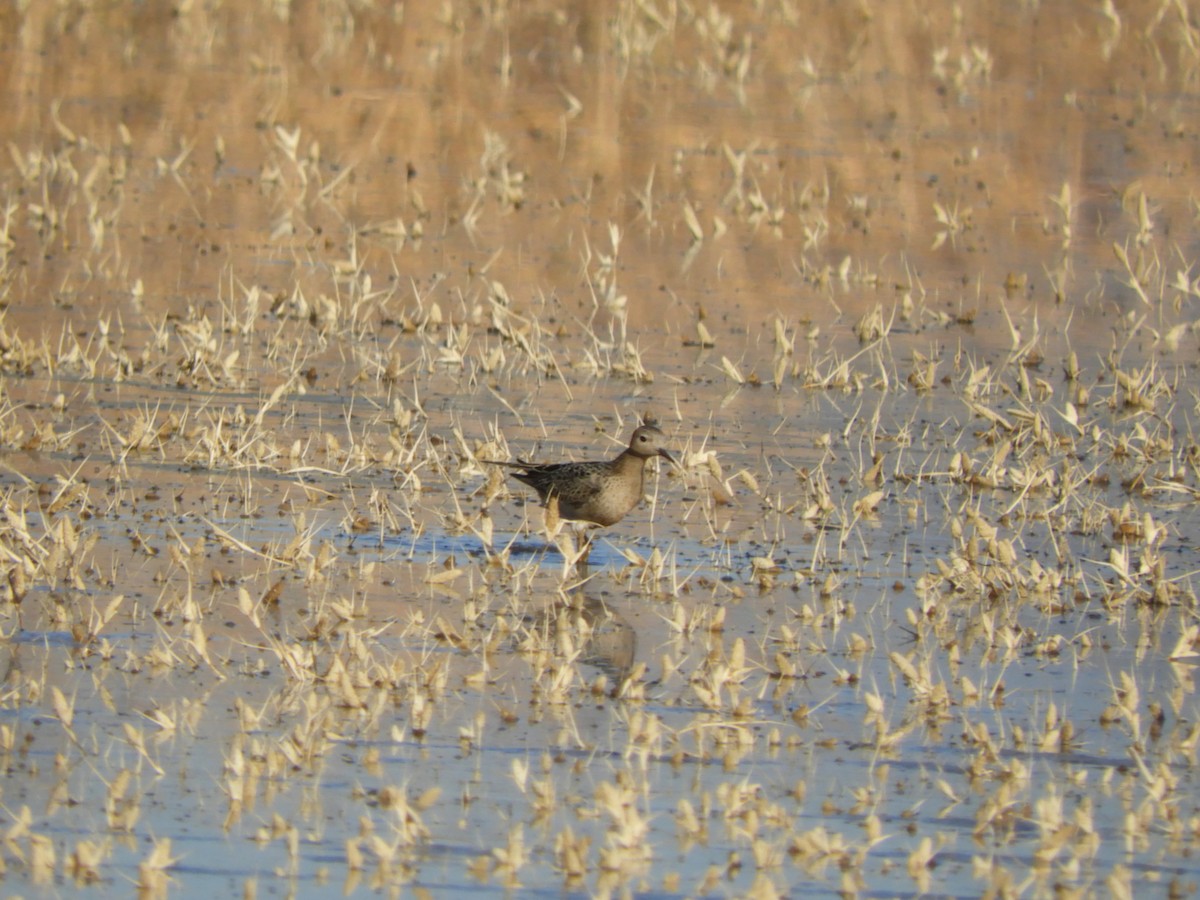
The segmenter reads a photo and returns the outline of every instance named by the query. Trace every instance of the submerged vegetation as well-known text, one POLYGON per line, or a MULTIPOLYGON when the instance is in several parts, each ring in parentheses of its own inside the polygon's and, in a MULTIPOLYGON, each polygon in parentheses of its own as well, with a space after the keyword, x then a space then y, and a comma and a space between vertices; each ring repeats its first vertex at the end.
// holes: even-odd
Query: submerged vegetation
POLYGON ((80 3, 20 4, 1 12, 7 158, 0 168, 0 652, 6 659, 0 707, 0 878, 10 892, 133 885, 146 898, 175 893, 536 889, 582 895, 1130 895, 1139 881, 1173 897, 1196 893, 1200 800, 1196 787, 1200 453, 1196 373, 1197 25, 1185 3, 1101 4, 1083 14, 1026 1, 993 13, 955 4, 636 3, 182 4, 131 10, 80 3), (655 415, 681 465, 646 473, 647 502, 595 539, 590 558, 487 460, 609 458, 645 414, 655 415))

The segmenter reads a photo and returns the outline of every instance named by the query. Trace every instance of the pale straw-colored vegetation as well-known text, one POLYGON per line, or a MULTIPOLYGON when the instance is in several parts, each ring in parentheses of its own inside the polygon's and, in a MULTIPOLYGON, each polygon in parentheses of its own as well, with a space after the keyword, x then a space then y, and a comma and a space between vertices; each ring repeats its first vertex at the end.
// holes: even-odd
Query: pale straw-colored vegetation
POLYGON ((1199 883, 1196 701, 1198 529, 1197 257, 1200 24, 1186 3, 1009 4, 585 3, 196 3, 160 6, 19 3, 0 13, 4 146, 0 167, 0 876, 7 892, 290 895, 342 892, 796 897, 826 895, 1189 896, 1199 883), (657 416, 683 466, 656 468, 642 508, 596 537, 590 558, 488 459, 608 458, 646 413, 657 416))

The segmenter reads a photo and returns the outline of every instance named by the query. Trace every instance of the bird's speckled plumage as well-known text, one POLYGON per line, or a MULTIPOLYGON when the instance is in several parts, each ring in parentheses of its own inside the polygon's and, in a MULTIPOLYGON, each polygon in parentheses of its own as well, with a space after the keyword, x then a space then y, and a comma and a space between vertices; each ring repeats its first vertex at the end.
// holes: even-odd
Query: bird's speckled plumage
POLYGON ((519 460, 497 464, 523 470, 513 473, 513 477, 535 489, 544 505, 556 500, 561 518, 609 526, 619 521, 643 499, 645 462, 658 455, 673 463, 675 459, 666 448, 666 436, 654 425, 644 424, 634 431, 628 448, 612 460, 540 464, 519 460))

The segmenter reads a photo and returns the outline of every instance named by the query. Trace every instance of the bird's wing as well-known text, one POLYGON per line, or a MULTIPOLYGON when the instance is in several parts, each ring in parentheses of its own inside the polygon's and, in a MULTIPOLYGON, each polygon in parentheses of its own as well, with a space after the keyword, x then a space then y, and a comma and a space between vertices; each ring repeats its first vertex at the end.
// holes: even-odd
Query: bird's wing
POLYGON ((593 464, 584 462, 570 463, 572 462, 526 467, 529 474, 544 481, 545 486, 563 501, 578 506, 586 503, 602 491, 603 485, 601 474, 593 464))

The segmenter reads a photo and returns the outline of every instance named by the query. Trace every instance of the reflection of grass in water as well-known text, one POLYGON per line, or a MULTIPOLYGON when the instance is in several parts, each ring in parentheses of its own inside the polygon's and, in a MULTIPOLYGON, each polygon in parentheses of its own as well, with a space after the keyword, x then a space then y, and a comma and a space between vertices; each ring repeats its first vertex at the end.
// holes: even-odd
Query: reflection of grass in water
MULTIPOLYGON (((1141 422, 1166 395, 1152 365, 1094 388, 1073 419, 1075 442, 1092 436, 1091 464, 1050 423, 1052 393, 1027 381, 1025 362, 1038 344, 1035 332, 1002 369, 965 368, 956 398, 973 414, 954 430, 922 435, 920 393, 862 392, 845 405, 843 430, 819 437, 813 467, 800 470, 782 454, 748 454, 715 438, 684 454, 689 474, 661 482, 657 526, 672 533, 667 546, 615 535, 588 589, 646 609, 639 660, 597 672, 589 622, 561 617, 550 631, 530 611, 554 601, 570 570, 542 564, 550 548, 533 538, 483 543, 454 473, 475 470, 471 444, 410 430, 389 483, 383 481, 371 430, 312 442, 299 456, 243 451, 247 441, 277 442, 275 429, 300 423, 268 398, 261 415, 221 410, 219 396, 173 410, 170 428, 145 404, 110 409, 108 483, 74 468, 12 484, 7 548, 26 562, 9 575, 15 613, 70 629, 77 659, 138 680, 146 673, 187 696, 183 670, 221 679, 261 678, 268 692, 239 717, 266 780, 322 770, 345 739, 388 740, 383 710, 399 710, 390 739, 435 748, 438 733, 459 735, 447 745, 483 754, 497 739, 487 708, 509 729, 555 723, 545 746, 586 747, 595 742, 565 710, 582 701, 612 709, 607 738, 625 773, 596 792, 593 818, 563 824, 546 798, 582 790, 574 775, 514 776, 515 798, 529 795, 533 817, 569 827, 577 865, 588 866, 592 847, 608 847, 628 864, 644 864, 624 841, 632 834, 649 847, 648 813, 670 814, 689 841, 786 854, 813 878, 832 860, 867 866, 875 843, 905 822, 918 824, 906 850, 887 850, 917 882, 934 853, 952 854, 943 822, 907 808, 886 776, 859 788, 829 780, 817 759, 806 783, 827 784, 824 823, 755 782, 725 781, 722 774, 827 747, 884 760, 911 747, 948 750, 947 733, 965 728, 958 762, 934 755, 927 787, 953 808, 969 803, 999 846, 1057 848, 1069 809, 1053 790, 1034 808, 1036 827, 1019 827, 1010 806, 1044 789, 1043 776, 1024 762, 1030 752, 1049 770, 1084 784, 1089 772, 1137 763, 1168 720, 1162 703, 1142 700, 1137 658, 1124 653, 1110 691, 1074 689, 1067 704, 1049 684, 1030 683, 1013 698, 1010 681, 1049 666, 1089 673, 1100 648, 1138 632, 1175 659, 1192 654, 1193 631, 1170 618, 1177 583, 1152 562, 1167 535, 1158 519, 1176 511, 1115 484, 1125 471, 1174 493, 1187 483, 1156 480, 1154 453, 1175 451, 1141 422), (773 823, 751 837, 741 824, 712 839, 711 813, 665 788, 678 766, 697 766, 707 802, 773 823), (406 560, 426 569, 400 597, 385 598, 377 574, 406 560), (187 488, 145 487, 130 472, 171 469, 172 460, 191 462, 187 488), (241 615, 238 640, 213 642, 216 622, 241 615), (724 536, 748 506, 759 510, 758 521, 731 540, 724 536), (622 812, 630 786, 652 800, 631 819, 622 812), (233 573, 204 576, 207 559, 241 559, 233 573), (67 582, 83 592, 76 606, 46 591, 67 582), (123 518, 132 524, 127 550, 109 549, 123 518), (982 800, 976 778, 1003 779, 1000 793, 982 800), (268 723, 293 708, 307 711, 283 732, 268 723), (131 574, 158 586, 134 602, 131 574), (101 574, 91 561, 102 543, 114 562, 101 574), (492 700, 470 715, 459 692, 492 700), (939 551, 933 563, 904 556, 915 549, 939 551), (131 594, 84 599, 110 584, 131 594), (797 531, 808 532, 812 554, 797 553, 797 531), (1095 766, 1077 751, 1100 740, 1095 766), (1096 416, 1090 431, 1081 426, 1080 409, 1096 416), (323 509, 320 527, 304 507, 323 509)), ((378 803, 406 823, 381 846, 362 842, 345 852, 350 872, 425 860, 442 796, 384 784, 378 803)), ((150 708, 146 725, 106 732, 106 740, 165 772, 171 747, 148 744, 147 733, 178 734, 181 708, 150 708)), ((230 733, 216 755, 227 757, 225 824, 236 827, 246 813, 246 740, 230 733)), ((80 744, 76 688, 67 683, 45 701, 72 746, 80 744)), ((523 847, 513 831, 472 870, 503 882, 523 847)), ((1094 833, 1073 824, 1072 852, 1089 852, 1094 833)), ((271 829, 299 867, 285 821, 271 829)), ((885 355, 874 354, 873 368, 900 384, 885 355)))
MULTIPOLYGON (((1181 24, 1130 10, 1063 33, 1078 66, 1047 66, 1035 91, 1013 66, 1009 31, 984 27, 972 12, 812 9, 801 23, 785 5, 693 11, 642 4, 608 14, 406 9, 403 24, 327 5, 274 14, 197 6, 112 29, 116 9, 49 17, 35 4, 13 15, 58 47, 15 99, 0 232, 0 435, 8 465, 0 477, 0 626, 6 636, 0 754, 9 773, 3 860, 10 885, 135 881, 147 897, 223 884, 398 889, 407 883, 496 892, 522 887, 595 893, 952 892, 1125 889, 1134 872, 1181 885, 1192 871, 1189 771, 1195 756, 1193 533, 1197 458, 1187 394, 1194 278, 1173 233, 1193 216, 1181 141, 1150 143, 1145 118, 1106 78, 1139 79, 1139 54, 1181 24), (518 447, 617 444, 647 409, 670 421, 684 471, 651 479, 651 501, 599 539, 585 571, 480 463, 518 447), (1113 120, 1124 174, 1152 149, 1159 160, 1117 197, 1095 192, 1113 120), (43 94, 77 84, 71 45, 89 35, 87 101, 43 94), (261 37, 242 68, 214 65, 234 34, 261 37), (162 54, 151 68, 184 93, 143 85, 138 56, 162 54), (295 34, 314 36, 303 66, 293 64, 295 34), (1009 146, 1003 121, 1021 122, 1020 147, 1009 146), (1055 113, 1024 115, 1049 95, 1055 113)), ((1162 57, 1155 98, 1190 72, 1187 52, 1162 57)))

